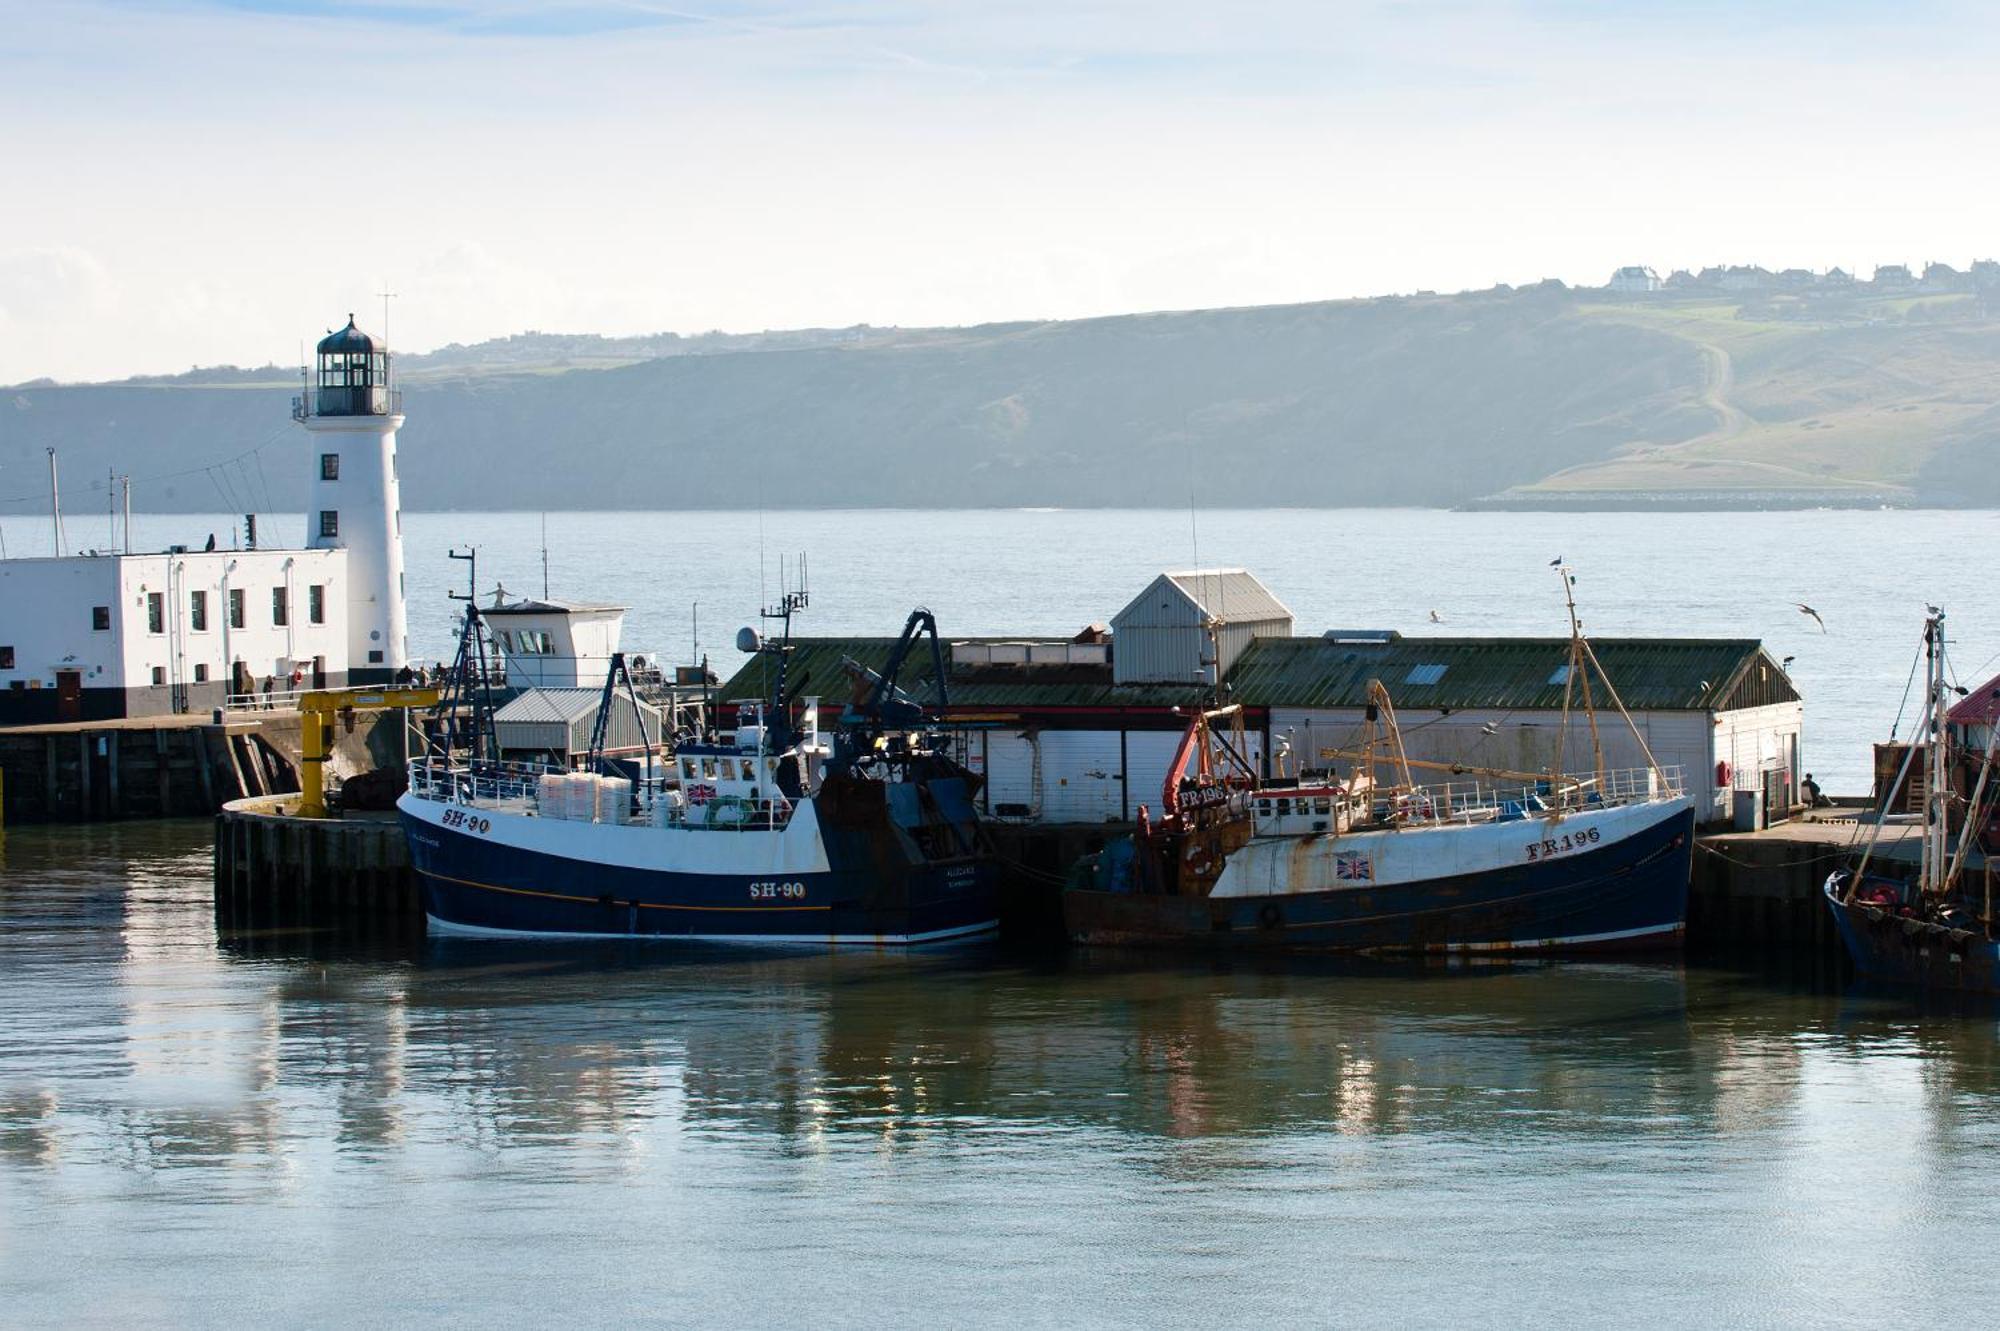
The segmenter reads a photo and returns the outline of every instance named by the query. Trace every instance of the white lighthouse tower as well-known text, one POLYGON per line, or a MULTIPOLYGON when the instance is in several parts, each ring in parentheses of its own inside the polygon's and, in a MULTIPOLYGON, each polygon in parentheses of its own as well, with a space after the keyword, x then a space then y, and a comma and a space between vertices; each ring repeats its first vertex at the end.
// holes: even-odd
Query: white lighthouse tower
POLYGON ((387 344, 359 330, 351 314, 347 326, 317 343, 316 381, 296 403, 294 413, 316 446, 305 532, 308 549, 346 549, 345 592, 349 641, 348 679, 354 684, 385 684, 408 662, 407 625, 395 437, 403 421, 399 391, 392 386, 387 344))

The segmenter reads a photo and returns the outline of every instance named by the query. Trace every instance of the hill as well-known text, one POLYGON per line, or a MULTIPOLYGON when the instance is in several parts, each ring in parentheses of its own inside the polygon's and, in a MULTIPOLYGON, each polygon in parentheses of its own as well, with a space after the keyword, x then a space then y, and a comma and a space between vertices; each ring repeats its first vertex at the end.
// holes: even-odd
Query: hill
MULTIPOLYGON (((1995 503, 1976 467, 2000 435, 1992 385, 2000 365, 2000 330, 1978 297, 1731 302, 1714 293, 1617 298, 1550 283, 1527 289, 943 329, 808 330, 722 339, 607 339, 536 334, 405 358, 404 494, 411 507, 474 509, 860 506, 1183 505, 1190 493, 1216 505, 1995 503)), ((287 420, 293 376, 267 369, 98 385, 26 385, 0 391, 0 493, 31 505, 43 489, 44 445, 56 445, 71 482, 129 470, 145 508, 299 508, 304 441, 287 420)))

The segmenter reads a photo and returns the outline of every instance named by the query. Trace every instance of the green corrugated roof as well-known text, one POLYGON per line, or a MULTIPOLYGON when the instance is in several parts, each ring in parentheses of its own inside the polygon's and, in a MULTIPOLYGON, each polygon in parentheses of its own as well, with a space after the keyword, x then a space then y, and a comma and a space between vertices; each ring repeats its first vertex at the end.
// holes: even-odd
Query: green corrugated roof
MULTIPOLYGON (((1563 685, 1555 673, 1567 661, 1567 638, 1403 638, 1377 644, 1298 637, 1254 639, 1227 677, 1233 698, 1249 706, 1364 707, 1368 679, 1381 678, 1398 709, 1557 709, 1562 705, 1563 685)), ((1627 707, 1637 710, 1717 710, 1799 698, 1788 679, 1755 639, 1600 639, 1591 643, 1627 707)), ((953 707, 1165 707, 1196 701, 1196 691, 1184 685, 1112 685, 1109 668, 1066 666, 960 668, 950 678, 953 707)), ((849 696, 843 657, 880 671, 895 643, 894 638, 794 638, 793 683, 809 673, 804 691, 838 704, 849 696)), ((751 661, 717 691, 725 702, 764 694, 763 662, 751 661)), ((913 653, 898 683, 912 697, 932 697, 928 650, 913 653)), ((1015 638, 959 639, 974 642, 1020 642, 1015 638)))
MULTIPOLYGON (((1109 666, 960 667, 948 677, 952 707, 1167 707, 1199 701, 1199 694, 1190 686, 1161 685, 1113 686, 1109 666)), ((802 692, 836 704, 846 702, 852 690, 841 664, 845 657, 878 672, 885 667, 896 638, 794 638, 790 680, 793 688, 802 676, 809 676, 802 692)), ((897 685, 904 694, 926 702, 935 697, 928 647, 920 646, 906 661, 897 685)), ((718 689, 717 699, 727 702, 766 695, 765 661, 753 659, 718 689)), ((1016 637, 954 638, 957 642, 1016 643, 1032 640, 1016 637)), ((947 669, 951 667, 950 647, 946 646, 947 669)))
MULTIPOLYGON (((1253 640, 1228 675, 1235 698, 1252 706, 1365 707, 1367 681, 1380 678, 1398 709, 1560 709, 1565 691, 1558 671, 1568 662, 1568 638, 1409 638, 1380 643, 1337 642, 1319 638, 1262 638, 1253 640)), ((1789 701, 1798 696, 1755 639, 1593 639, 1591 645, 1627 708, 1638 710, 1709 710, 1744 692, 1741 679, 1762 662, 1767 674, 1759 701, 1789 701)))

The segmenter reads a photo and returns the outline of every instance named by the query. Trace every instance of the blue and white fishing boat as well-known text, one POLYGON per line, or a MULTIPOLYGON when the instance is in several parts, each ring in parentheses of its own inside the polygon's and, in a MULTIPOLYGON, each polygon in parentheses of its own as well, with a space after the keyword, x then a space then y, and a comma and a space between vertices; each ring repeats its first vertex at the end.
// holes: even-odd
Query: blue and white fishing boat
POLYGON ((1354 760, 1344 778, 1329 771, 1312 778, 1268 777, 1252 769, 1235 705, 1195 711, 1166 781, 1157 826, 1141 811, 1139 831, 1083 862, 1064 897, 1066 927, 1076 942, 1113 945, 1171 943, 1209 947, 1380 953, 1523 953, 1674 948, 1683 940, 1693 841, 1693 809, 1676 770, 1656 765, 1636 727, 1631 731, 1648 765, 1628 771, 1605 770, 1596 727, 1592 672, 1623 715, 1624 708, 1577 625, 1572 599, 1570 669, 1589 727, 1595 770, 1582 774, 1512 772, 1406 759, 1387 689, 1371 681, 1370 727, 1361 750, 1326 755, 1354 760), (1439 783, 1421 784, 1415 772, 1429 769, 1439 783))
MULTIPOLYGON (((800 698, 787 679, 791 616, 806 605, 801 591, 765 614, 784 621, 783 636, 769 643, 745 628, 738 644, 770 662, 770 695, 740 706, 734 734, 702 736, 621 772, 601 759, 601 739, 624 672, 622 656, 613 656, 590 758, 579 771, 523 767, 476 756, 467 757, 448 742, 411 764, 410 790, 397 802, 432 932, 449 934, 651 937, 758 943, 904 945, 975 936, 997 928, 997 863, 973 809, 978 779, 950 758, 928 712, 896 691, 896 672, 923 630, 938 653, 935 623, 927 610, 913 613, 889 668, 868 679, 828 735, 819 729, 817 700, 800 698)), ((468 639, 477 640, 476 608, 468 607, 468 639)))

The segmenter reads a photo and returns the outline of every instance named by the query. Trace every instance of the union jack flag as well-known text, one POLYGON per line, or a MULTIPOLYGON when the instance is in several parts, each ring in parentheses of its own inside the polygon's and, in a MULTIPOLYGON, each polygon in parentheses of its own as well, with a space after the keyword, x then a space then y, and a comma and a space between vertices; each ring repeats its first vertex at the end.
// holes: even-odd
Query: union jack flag
POLYGON ((1372 881, 1372 862, 1366 855, 1356 854, 1340 854, 1335 857, 1335 873, 1338 881, 1372 881))

